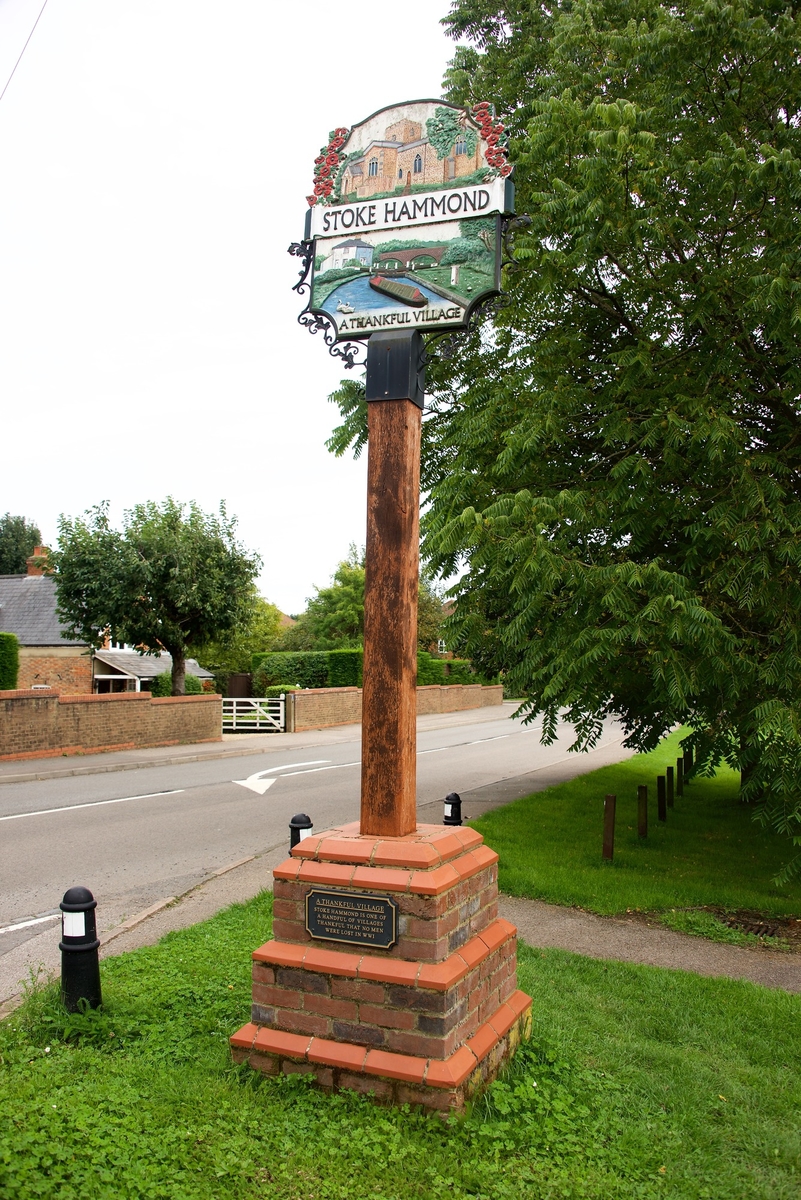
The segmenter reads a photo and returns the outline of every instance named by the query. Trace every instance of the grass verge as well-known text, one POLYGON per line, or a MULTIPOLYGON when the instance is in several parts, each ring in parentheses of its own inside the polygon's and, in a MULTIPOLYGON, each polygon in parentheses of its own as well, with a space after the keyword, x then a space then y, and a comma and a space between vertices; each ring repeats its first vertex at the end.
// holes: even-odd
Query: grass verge
POLYGON ((0 1189, 3 1199, 206 1200, 265 1198, 287 1200, 442 1200, 652 1200, 795 1200, 801 1175, 801 998, 754 985, 521 948, 519 983, 534 997, 534 1035, 506 1074, 463 1120, 445 1125, 435 1116, 376 1107, 363 1097, 322 1095, 297 1076, 271 1081, 230 1063, 226 1037, 248 1017, 250 951, 270 934, 271 897, 265 894, 194 927, 170 935, 159 944, 103 962, 104 1012, 66 1019, 51 988, 39 989, 0 1028, 0 1189))
POLYGON ((598 770, 514 802, 471 822, 500 857, 499 884, 503 891, 606 914, 709 906, 787 916, 801 915, 801 881, 778 888, 770 882, 791 853, 788 841, 753 821, 753 810, 739 801, 739 775, 724 766, 713 779, 693 779, 662 825, 656 818, 656 777, 676 761, 682 731, 677 731, 653 751, 598 770), (617 794, 616 852, 612 863, 602 860, 603 802, 606 793, 617 794), (643 841, 637 837, 637 785, 649 786, 649 837, 643 841))

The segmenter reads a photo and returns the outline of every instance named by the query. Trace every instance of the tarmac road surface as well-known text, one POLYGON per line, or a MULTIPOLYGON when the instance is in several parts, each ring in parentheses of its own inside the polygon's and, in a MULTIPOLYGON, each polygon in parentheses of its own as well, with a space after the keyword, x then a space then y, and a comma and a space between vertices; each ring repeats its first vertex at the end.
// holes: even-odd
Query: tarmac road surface
MULTIPOLYGON (((288 852, 288 821, 298 811, 309 813, 317 830, 359 818, 360 726, 348 726, 299 734, 229 737, 222 743, 87 757, 80 760, 55 759, 3 764, 0 773, 0 1001, 17 992, 30 967, 58 968, 59 901, 66 888, 80 883, 90 888, 98 901, 98 929, 108 934, 136 914, 218 877, 231 865, 254 856, 263 886, 271 886, 270 871, 288 852)), ((512 716, 517 705, 508 702, 499 707, 418 718, 418 809, 420 822, 442 822, 442 798, 452 790, 463 795, 463 815, 475 816, 489 808, 627 756, 619 727, 609 721, 597 749, 587 755, 568 754, 573 730, 567 725, 551 747, 541 746, 539 722, 528 726, 512 716)))

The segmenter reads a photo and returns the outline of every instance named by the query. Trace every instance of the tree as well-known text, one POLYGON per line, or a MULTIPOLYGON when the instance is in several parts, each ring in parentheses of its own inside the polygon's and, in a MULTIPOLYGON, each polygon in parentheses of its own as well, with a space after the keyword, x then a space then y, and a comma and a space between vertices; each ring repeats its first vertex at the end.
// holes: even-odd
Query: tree
POLYGON ((55 567, 59 616, 66 622, 70 634, 100 648, 107 635, 135 646, 141 652, 167 650, 172 656, 172 695, 184 695, 185 662, 189 647, 225 635, 246 621, 252 606, 252 581, 260 565, 258 557, 245 550, 235 539, 235 518, 229 518, 222 503, 218 514, 206 515, 193 502, 186 506, 170 498, 163 502, 140 504, 124 514, 122 532, 110 527, 107 502, 89 511, 84 517, 73 520, 62 516, 59 520, 59 548, 51 557, 55 567))
MULTIPOLYGON (((274 644, 273 648, 280 651, 346 649, 362 647, 363 642, 364 614, 365 562, 364 553, 351 544, 347 559, 340 562, 328 587, 316 589, 316 594, 308 602, 306 611, 299 616, 295 624, 284 631, 274 644)), ((437 592, 427 580, 421 578, 418 596, 418 642, 421 649, 427 649, 430 643, 437 640, 442 619, 442 604, 437 592)))
POLYGON ((317 649, 344 649, 359 646, 363 643, 364 620, 364 581, 365 577, 364 552, 358 552, 355 545, 351 545, 347 558, 339 563, 329 587, 316 589, 316 594, 308 603, 303 622, 311 634, 317 649))
POLYGON ((27 559, 32 555, 34 550, 41 542, 41 534, 37 526, 22 516, 14 516, 7 512, 4 516, 0 517, 0 575, 27 574, 27 559))
POLYGON ((426 128, 429 141, 436 151, 438 159, 442 160, 451 153, 456 142, 463 141, 469 154, 474 155, 477 142, 477 135, 474 129, 464 125, 459 113, 452 108, 440 107, 435 110, 434 116, 426 121, 426 128))
POLYGON ((225 634, 190 647, 192 654, 204 668, 215 673, 250 672, 252 654, 271 649, 280 632, 282 615, 279 609, 259 594, 252 584, 247 605, 243 599, 243 609, 240 622, 225 634))
POLYGON ((428 651, 431 645, 437 643, 441 635, 441 629, 443 622, 443 611, 442 600, 436 588, 425 577, 421 577, 419 586, 418 599, 418 616, 417 620, 418 636, 418 648, 423 651, 428 651))
MULTIPOLYGON (((620 714, 630 747, 649 748, 676 722, 687 722, 703 772, 725 759, 742 773, 744 800, 760 800, 760 818, 791 834, 801 819, 801 296, 801 78, 798 9, 775 0, 558 0, 547 6, 522 0, 455 0, 448 22, 452 35, 466 39, 449 71, 449 98, 460 103, 489 98, 503 115, 516 168, 517 206, 533 223, 516 247, 524 267, 506 278, 510 304, 492 325, 463 339, 458 357, 428 367, 431 412, 424 424, 422 479, 430 502, 424 518, 424 555, 445 576, 461 565, 451 634, 487 675, 502 669, 551 739, 561 708, 577 725, 577 749, 596 742, 605 715, 620 714)), ((333 449, 363 437, 363 400, 353 382, 338 393, 345 421, 330 441, 333 449)))

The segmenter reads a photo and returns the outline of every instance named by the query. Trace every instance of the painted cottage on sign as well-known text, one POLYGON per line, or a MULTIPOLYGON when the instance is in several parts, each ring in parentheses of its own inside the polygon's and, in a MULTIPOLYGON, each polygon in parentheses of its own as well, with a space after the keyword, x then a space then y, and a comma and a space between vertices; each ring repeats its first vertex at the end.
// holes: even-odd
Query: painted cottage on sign
POLYGON ((405 186, 441 187, 444 183, 471 175, 481 167, 481 152, 477 139, 457 136, 448 154, 441 158, 427 137, 423 137, 422 123, 409 120, 399 120, 385 129, 385 139, 371 141, 359 158, 353 160, 345 167, 342 183, 342 195, 359 199, 394 191, 405 186), (469 145, 473 141, 472 153, 469 145))

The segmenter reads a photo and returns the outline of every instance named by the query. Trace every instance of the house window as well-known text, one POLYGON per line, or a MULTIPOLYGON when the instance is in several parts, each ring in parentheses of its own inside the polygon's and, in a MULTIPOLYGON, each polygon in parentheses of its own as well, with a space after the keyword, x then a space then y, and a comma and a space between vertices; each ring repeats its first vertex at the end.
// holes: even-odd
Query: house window
POLYGON ((413 170, 415 174, 421 173, 423 169, 423 165, 421 156, 419 154, 415 156, 413 167, 413 170))
POLYGON ((378 172, 378 162, 377 158, 374 158, 369 161, 368 172, 369 176, 377 176, 378 172))
POLYGON ((398 173, 398 178, 401 179, 403 178, 403 172, 402 168, 399 168, 398 173))
POLYGON ((462 155, 467 154, 467 146, 466 141, 462 139, 456 142, 454 152, 457 155, 462 155))

